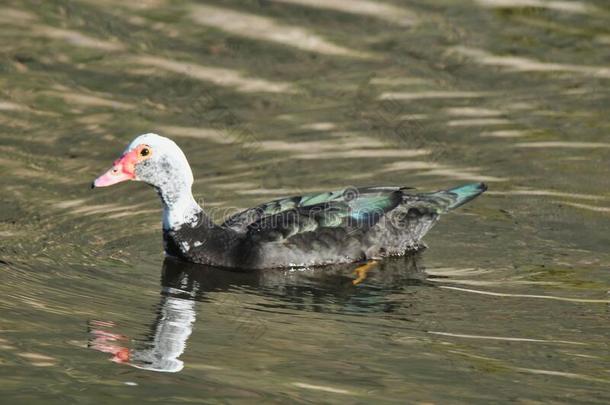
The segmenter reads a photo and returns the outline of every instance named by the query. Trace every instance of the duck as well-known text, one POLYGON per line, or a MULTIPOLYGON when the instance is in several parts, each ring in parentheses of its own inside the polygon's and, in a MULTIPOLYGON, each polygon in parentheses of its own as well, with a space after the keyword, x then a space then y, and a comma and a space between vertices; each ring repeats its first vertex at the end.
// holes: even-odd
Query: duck
POLYGON ((91 188, 107 187, 126 181, 140 181, 152 186, 156 191, 162 203, 162 226, 164 251, 166 255, 182 261, 223 268, 247 270, 310 267, 350 263, 361 263, 364 271, 387 256, 403 256, 427 247, 421 240, 442 215, 469 202, 487 190, 485 183, 471 183, 439 191, 418 193, 413 188, 400 186, 345 187, 344 189, 276 199, 231 215, 221 224, 214 222, 192 195, 193 174, 185 154, 172 139, 152 133, 147 133, 136 137, 107 171, 93 181, 91 188))

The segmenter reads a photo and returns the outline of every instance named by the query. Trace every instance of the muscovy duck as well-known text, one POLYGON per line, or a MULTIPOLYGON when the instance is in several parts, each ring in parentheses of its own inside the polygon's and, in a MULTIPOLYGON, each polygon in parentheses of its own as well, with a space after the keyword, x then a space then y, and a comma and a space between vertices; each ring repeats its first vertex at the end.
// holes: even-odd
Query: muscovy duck
POLYGON ((93 182, 92 187, 105 187, 128 180, 143 181, 155 188, 163 204, 163 239, 166 254, 186 261, 220 267, 243 269, 260 269, 284 267, 301 267, 367 261, 362 270, 366 272, 374 260, 389 256, 402 255, 423 248, 421 239, 436 222, 441 214, 465 204, 488 189, 484 183, 475 183, 430 193, 412 193, 408 187, 362 187, 277 199, 233 215, 221 224, 215 224, 192 197, 193 174, 184 153, 171 139, 150 133, 136 137, 111 168, 93 182))

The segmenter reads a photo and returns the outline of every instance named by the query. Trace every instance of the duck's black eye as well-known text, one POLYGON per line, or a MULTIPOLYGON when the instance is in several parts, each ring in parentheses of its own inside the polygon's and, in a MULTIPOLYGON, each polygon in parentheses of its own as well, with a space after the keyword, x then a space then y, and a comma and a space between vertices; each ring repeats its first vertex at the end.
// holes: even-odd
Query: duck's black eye
POLYGON ((150 150, 148 148, 144 148, 140 151, 140 155, 144 157, 149 155, 150 154, 150 150))

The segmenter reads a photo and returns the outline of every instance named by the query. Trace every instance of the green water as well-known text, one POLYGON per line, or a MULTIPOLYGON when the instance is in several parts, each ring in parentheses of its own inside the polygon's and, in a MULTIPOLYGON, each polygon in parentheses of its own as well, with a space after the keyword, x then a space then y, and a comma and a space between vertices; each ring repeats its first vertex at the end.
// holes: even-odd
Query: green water
POLYGON ((166 1, 4 1, 0 3, 0 388, 2 403, 460 403, 610 403, 610 190, 610 93, 610 9, 607 1, 458 1, 289 0, 192 2, 166 1), (90 180, 106 170, 134 136, 153 131, 175 139, 189 158, 195 177, 194 194, 216 219, 276 197, 359 185, 394 184, 433 190, 473 181, 487 181, 489 192, 444 218, 425 238, 429 248, 417 257, 387 260, 354 287, 354 266, 310 270, 241 274, 163 261, 160 230, 160 205, 152 190, 139 182, 90 191, 90 180), (132 365, 109 361, 129 351, 132 365))

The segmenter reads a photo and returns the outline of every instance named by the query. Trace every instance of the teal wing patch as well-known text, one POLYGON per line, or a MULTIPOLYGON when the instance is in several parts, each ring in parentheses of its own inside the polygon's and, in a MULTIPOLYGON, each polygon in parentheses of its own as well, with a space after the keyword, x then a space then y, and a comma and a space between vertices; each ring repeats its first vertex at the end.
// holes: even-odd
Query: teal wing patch
POLYGON ((306 231, 312 231, 320 227, 348 227, 373 225, 387 212, 401 204, 404 188, 396 187, 364 187, 362 188, 348 188, 341 190, 290 197, 274 200, 236 214, 225 221, 222 226, 228 227, 243 232, 252 232, 255 228, 259 233, 263 229, 268 231, 275 230, 285 235, 306 231))

